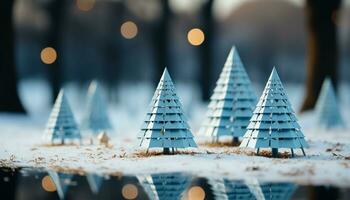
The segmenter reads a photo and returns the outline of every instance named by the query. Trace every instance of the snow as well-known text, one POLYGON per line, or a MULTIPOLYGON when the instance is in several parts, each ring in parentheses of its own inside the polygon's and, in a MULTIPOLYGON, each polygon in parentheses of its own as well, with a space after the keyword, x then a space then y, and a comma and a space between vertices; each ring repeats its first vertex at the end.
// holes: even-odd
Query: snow
MULTIPOLYGON (((137 175, 153 173, 170 172, 184 172, 196 175, 217 178, 223 177, 233 179, 245 179, 256 178, 262 181, 288 181, 301 184, 330 185, 345 187, 350 187, 350 129, 319 130, 315 121, 315 115, 311 112, 299 116, 299 121, 310 147, 306 151, 307 157, 302 157, 301 151, 297 150, 298 157, 276 159, 249 155, 254 150, 235 147, 209 147, 202 144, 211 138, 197 137, 196 141, 199 145, 199 149, 188 149, 195 154, 144 157, 140 157, 135 154, 142 151, 138 146, 138 141, 136 137, 143 119, 152 94, 152 87, 136 85, 128 89, 119 89, 122 98, 116 103, 111 105, 109 110, 115 132, 110 132, 112 148, 96 145, 89 145, 86 138, 81 146, 44 146, 41 139, 50 110, 34 103, 30 101, 30 94, 22 94, 26 105, 33 104, 29 117, 8 114, 4 113, 0 115, 0 131, 2 138, 0 142, 0 167, 35 167, 77 172, 90 172, 102 174, 113 174, 117 173, 137 175), (126 95, 134 96, 134 100, 126 99, 126 95), (38 108, 38 113, 32 108, 38 108)), ((183 100, 185 112, 190 119, 189 123, 194 133, 198 131, 206 110, 206 105, 198 102, 199 96, 195 87, 189 87, 181 84, 177 88, 179 97, 183 100)), ((300 106, 302 90, 299 86, 290 86, 285 88, 296 111, 300 106)), ((350 115, 350 95, 346 96, 348 87, 341 87, 341 105, 344 119, 348 119, 350 115)), ((67 97, 72 103, 72 108, 79 120, 84 106, 77 103, 82 94, 70 95, 74 93, 74 89, 68 90, 67 97)), ((44 94, 34 97, 38 103, 49 102, 43 98, 49 95, 38 89, 44 94)))

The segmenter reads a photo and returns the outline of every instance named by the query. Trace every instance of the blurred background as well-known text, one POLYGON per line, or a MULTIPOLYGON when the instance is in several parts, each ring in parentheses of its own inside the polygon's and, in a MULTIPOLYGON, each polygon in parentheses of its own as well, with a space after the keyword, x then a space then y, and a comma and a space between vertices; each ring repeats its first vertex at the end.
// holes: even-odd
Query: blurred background
POLYGON ((349 81, 350 23, 350 0, 190 0, 0 0, 0 18, 1 22, 0 41, 0 112, 25 112, 27 106, 23 106, 23 93, 30 97, 30 101, 35 101, 42 91, 46 90, 45 102, 52 102, 62 86, 69 84, 84 89, 91 80, 96 79, 103 83, 107 88, 109 100, 116 103, 124 96, 118 90, 131 90, 136 85, 147 85, 151 94, 165 66, 167 66, 176 84, 190 89, 189 95, 197 95, 198 99, 204 102, 208 100, 231 46, 236 45, 248 73, 253 83, 263 87, 273 66, 276 66, 283 82, 287 84, 300 84, 304 90, 303 102, 299 110, 308 110, 313 107, 323 81, 326 76, 330 76, 337 87, 338 82, 345 83, 349 81))

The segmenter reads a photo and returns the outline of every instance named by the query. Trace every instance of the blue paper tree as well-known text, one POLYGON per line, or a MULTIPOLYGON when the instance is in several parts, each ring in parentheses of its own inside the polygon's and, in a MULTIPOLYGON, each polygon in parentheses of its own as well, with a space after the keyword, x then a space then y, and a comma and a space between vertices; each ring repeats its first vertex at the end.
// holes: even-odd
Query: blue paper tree
POLYGON ((318 126, 322 128, 329 129, 339 127, 344 127, 344 122, 341 115, 338 105, 337 97, 336 96, 330 79, 326 78, 322 86, 322 87, 316 106, 316 111, 318 119, 318 126))
POLYGON ((245 147, 256 148, 258 153, 260 148, 271 148, 273 156, 277 156, 279 148, 290 148, 293 156, 295 155, 293 149, 300 148, 305 156, 304 148, 308 146, 304 138, 304 136, 298 123, 282 84, 275 68, 274 67, 260 99, 254 111, 243 140, 240 146, 245 147))
POLYGON ((253 110, 256 103, 256 97, 253 90, 252 85, 242 63, 238 53, 235 47, 232 47, 216 85, 213 95, 211 96, 211 100, 208 106, 207 118, 204 122, 200 130, 200 134, 203 134, 212 137, 213 141, 218 141, 220 136, 233 136, 233 142, 238 142, 238 138, 243 136, 246 130, 246 128, 252 115, 253 110))
POLYGON ((178 148, 197 147, 192 134, 186 118, 183 113, 182 106, 176 94, 174 85, 166 68, 165 69, 151 102, 150 108, 142 125, 140 134, 138 137, 140 140, 140 146, 150 148, 163 148, 164 154, 169 154, 171 148, 173 153, 178 148))
POLYGON ((56 100, 51 113, 48 121, 46 127, 44 134, 44 141, 50 141, 52 145, 58 142, 62 144, 66 143, 67 141, 71 142, 77 140, 80 142, 81 138, 80 132, 78 128, 68 102, 64 94, 64 90, 61 90, 56 100))
POLYGON ((103 90, 100 85, 97 81, 93 81, 90 85, 88 90, 87 101, 87 107, 85 115, 83 121, 83 127, 88 129, 92 131, 92 133, 96 136, 102 131, 106 131, 111 129, 112 127, 109 120, 107 110, 107 105, 103 90))

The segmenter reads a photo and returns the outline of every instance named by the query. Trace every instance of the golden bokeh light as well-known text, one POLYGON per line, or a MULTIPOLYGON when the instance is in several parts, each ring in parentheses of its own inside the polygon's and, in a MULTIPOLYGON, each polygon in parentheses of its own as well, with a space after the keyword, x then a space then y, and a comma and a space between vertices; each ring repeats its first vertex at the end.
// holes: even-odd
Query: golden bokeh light
POLYGON ((84 11, 89 11, 93 8, 95 4, 95 0, 76 0, 76 5, 79 10, 84 11))
POLYGON ((42 180, 42 187, 45 191, 50 192, 54 192, 56 191, 56 187, 51 177, 47 175, 48 176, 45 176, 42 180))
POLYGON ((51 47, 47 47, 43 49, 42 48, 41 55, 41 59, 43 63, 47 64, 51 64, 55 62, 57 58, 57 53, 55 49, 51 47))
POLYGON ((128 21, 123 23, 120 29, 121 33, 122 36, 127 39, 131 39, 135 37, 138 33, 138 29, 137 25, 133 22, 132 21, 128 21))
POLYGON ((201 45, 204 41, 205 40, 205 36, 203 31, 200 29, 198 28, 194 28, 190 30, 187 35, 188 42, 192 45, 197 46, 201 45))
POLYGON ((133 184, 127 184, 123 186, 122 191, 122 196, 126 199, 130 200, 131 199, 136 199, 138 195, 138 188, 133 184))
POLYGON ((194 186, 190 188, 188 192, 188 200, 204 200, 205 198, 205 192, 201 187, 197 186, 194 186))

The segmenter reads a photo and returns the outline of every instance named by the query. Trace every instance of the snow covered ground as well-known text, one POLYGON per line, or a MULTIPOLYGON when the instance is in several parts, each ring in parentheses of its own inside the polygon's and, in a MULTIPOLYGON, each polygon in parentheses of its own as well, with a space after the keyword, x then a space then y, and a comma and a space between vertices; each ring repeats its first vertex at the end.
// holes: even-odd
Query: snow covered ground
MULTIPOLYGON (((106 148, 98 145, 64 146, 49 147, 42 144, 41 138, 49 112, 48 101, 45 95, 45 88, 39 88, 40 84, 32 86, 23 86, 22 91, 25 91, 25 87, 35 87, 39 95, 32 95, 28 92, 21 93, 25 104, 29 108, 30 117, 5 114, 0 114, 0 133, 2 137, 0 141, 0 167, 37 167, 52 168, 58 170, 80 172, 88 172, 112 174, 144 174, 166 172, 188 172, 197 175, 216 178, 223 177, 234 179, 242 179, 257 178, 262 181, 289 181, 304 184, 319 184, 326 185, 330 184, 345 187, 350 187, 350 129, 326 131, 317 129, 313 113, 308 113, 298 117, 310 147, 306 151, 307 157, 300 156, 290 159, 275 159, 249 155, 253 151, 236 147, 210 147, 200 144, 198 149, 190 149, 194 154, 145 157, 138 157, 135 153, 140 151, 136 137, 153 91, 152 87, 139 85, 128 89, 122 88, 118 90, 119 102, 110 106, 110 115, 116 132, 110 133, 112 148, 106 148)), ((177 85, 178 93, 184 104, 184 108, 190 119, 190 124, 194 133, 197 132, 205 114, 206 105, 199 103, 197 94, 195 89, 184 85, 177 85)), ((82 96, 74 92, 74 88, 68 91, 67 95, 77 116, 77 122, 81 118, 84 108, 82 103, 78 101, 82 96)), ((301 87, 295 86, 286 87, 294 109, 298 109, 303 96, 301 87)), ((349 87, 341 87, 341 101, 343 116, 346 120, 350 115, 350 94, 346 93, 349 87)), ((197 143, 202 144, 210 138, 196 137, 197 143)), ((297 151, 297 155, 301 155, 301 151, 297 151)))

